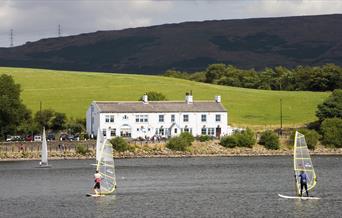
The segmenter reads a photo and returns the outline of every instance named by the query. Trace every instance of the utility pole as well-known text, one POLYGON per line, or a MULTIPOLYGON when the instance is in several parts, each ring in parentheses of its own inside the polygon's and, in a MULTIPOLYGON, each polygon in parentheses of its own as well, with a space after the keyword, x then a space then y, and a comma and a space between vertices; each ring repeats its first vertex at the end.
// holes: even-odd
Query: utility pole
POLYGON ((13 47, 14 43, 13 42, 13 36, 14 38, 13 33, 13 29, 11 29, 10 32, 10 47, 13 47))
POLYGON ((58 37, 61 37, 61 26, 62 25, 58 24, 58 37))
POLYGON ((280 132, 279 132, 281 136, 282 134, 282 121, 283 117, 282 110, 282 99, 280 99, 280 132))

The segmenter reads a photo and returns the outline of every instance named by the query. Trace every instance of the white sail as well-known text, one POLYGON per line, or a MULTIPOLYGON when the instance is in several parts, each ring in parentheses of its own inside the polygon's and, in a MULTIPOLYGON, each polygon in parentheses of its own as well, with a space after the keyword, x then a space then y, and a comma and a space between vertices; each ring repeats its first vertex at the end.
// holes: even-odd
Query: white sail
POLYGON ((100 131, 100 128, 98 128, 97 138, 96 145, 96 161, 99 161, 100 157, 100 153, 101 147, 103 143, 103 137, 100 131))
POLYGON ((308 190, 313 189, 316 184, 316 176, 313 165, 311 159, 308 147, 307 146, 304 135, 296 131, 295 135, 294 148, 294 169, 296 177, 296 182, 297 194, 300 194, 300 181, 298 177, 301 171, 305 172, 308 178, 307 181, 308 190))
POLYGON ((105 139, 101 147, 99 160, 97 163, 97 169, 101 175, 102 178, 101 183, 101 194, 110 194, 114 192, 116 187, 115 168, 114 166, 113 149, 112 145, 108 139, 105 139))
POLYGON ((43 128, 42 144, 41 153, 41 165, 48 165, 48 154, 47 143, 45 131, 45 128, 43 128))

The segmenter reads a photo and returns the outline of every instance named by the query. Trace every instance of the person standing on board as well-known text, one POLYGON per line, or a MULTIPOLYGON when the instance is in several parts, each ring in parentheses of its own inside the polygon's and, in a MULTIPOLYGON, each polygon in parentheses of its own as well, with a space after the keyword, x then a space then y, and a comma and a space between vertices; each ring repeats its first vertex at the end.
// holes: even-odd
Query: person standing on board
POLYGON ((299 177, 300 181, 300 185, 301 189, 300 193, 302 197, 303 195, 302 196, 303 191, 303 188, 305 188, 307 197, 309 197, 307 185, 307 178, 308 180, 307 174, 303 171, 301 171, 298 177, 299 177))
POLYGON ((99 194, 101 195, 100 183, 102 178, 101 175, 97 169, 96 172, 94 175, 95 180, 95 184, 93 188, 95 194, 99 194))

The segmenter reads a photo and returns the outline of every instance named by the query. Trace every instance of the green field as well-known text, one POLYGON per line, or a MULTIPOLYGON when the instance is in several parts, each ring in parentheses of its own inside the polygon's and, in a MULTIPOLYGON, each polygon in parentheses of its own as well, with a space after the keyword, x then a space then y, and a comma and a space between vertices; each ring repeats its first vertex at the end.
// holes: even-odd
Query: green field
POLYGON ((66 113, 68 117, 75 117, 84 118, 87 109, 89 105, 93 100, 100 101, 135 101, 144 93, 148 91, 156 91, 161 92, 166 95, 169 100, 183 100, 185 92, 192 90, 195 102, 197 100, 213 100, 215 95, 221 95, 223 104, 228 111, 228 119, 229 124, 242 126, 251 125, 255 125, 266 126, 279 124, 280 98, 283 102, 283 123, 288 126, 296 127, 306 122, 315 120, 315 114, 316 106, 324 100, 331 93, 313 92, 303 92, 271 91, 248 89, 223 86, 207 84, 172 78, 156 76, 102 73, 78 72, 33 69, 23 68, 8 68, 0 67, 0 74, 8 74, 13 76, 16 82, 20 84, 23 91, 22 96, 24 103, 34 112, 39 110, 40 100, 44 109, 50 108, 56 111, 66 113))

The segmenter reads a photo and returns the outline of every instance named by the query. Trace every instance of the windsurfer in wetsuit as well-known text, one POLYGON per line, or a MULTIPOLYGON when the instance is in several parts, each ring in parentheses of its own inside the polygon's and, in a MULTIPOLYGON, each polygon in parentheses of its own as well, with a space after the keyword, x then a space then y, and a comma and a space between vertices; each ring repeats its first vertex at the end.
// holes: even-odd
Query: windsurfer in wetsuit
POLYGON ((94 175, 95 180, 95 184, 93 188, 94 192, 94 193, 99 194, 101 194, 100 184, 102 176, 101 178, 101 175, 97 169, 96 172, 94 175))
POLYGON ((307 185, 307 181, 308 179, 307 174, 303 171, 301 171, 298 177, 299 177, 300 181, 301 192, 300 193, 302 197, 303 195, 302 196, 303 188, 305 188, 307 197, 309 197, 307 185))

